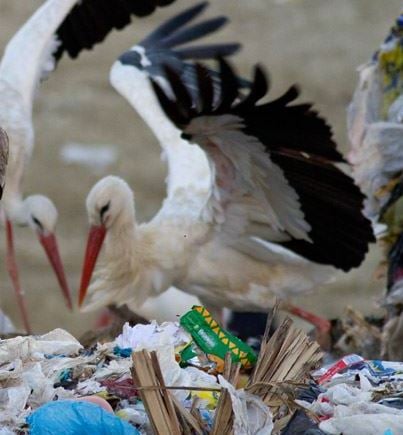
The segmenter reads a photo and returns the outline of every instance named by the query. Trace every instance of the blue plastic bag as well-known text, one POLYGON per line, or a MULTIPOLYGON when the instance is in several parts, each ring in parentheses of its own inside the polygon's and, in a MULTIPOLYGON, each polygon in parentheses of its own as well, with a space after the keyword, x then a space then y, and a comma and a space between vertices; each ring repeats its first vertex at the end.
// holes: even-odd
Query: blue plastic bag
POLYGON ((30 435, 55 435, 57 434, 70 435, 140 435, 137 429, 113 414, 106 411, 99 406, 89 402, 69 400, 63 400, 48 403, 39 408, 27 417, 27 421, 30 435))

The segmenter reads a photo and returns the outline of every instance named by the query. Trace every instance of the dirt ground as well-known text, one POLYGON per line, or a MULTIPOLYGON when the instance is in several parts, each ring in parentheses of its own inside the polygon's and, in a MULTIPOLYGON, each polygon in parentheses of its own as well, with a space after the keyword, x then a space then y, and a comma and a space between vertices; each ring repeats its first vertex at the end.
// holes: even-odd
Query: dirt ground
MULTIPOLYGON (((26 194, 41 192, 54 200, 59 210, 58 236, 70 284, 75 292, 78 284, 87 226, 84 202, 88 190, 101 177, 109 173, 123 176, 135 190, 137 212, 140 219, 148 219, 159 207, 165 192, 164 180, 166 170, 159 157, 160 149, 155 139, 128 105, 110 86, 108 80, 109 68, 117 56, 138 41, 164 19, 194 2, 177 0, 176 4, 145 19, 137 20, 123 32, 115 32, 93 52, 83 53, 78 60, 63 59, 55 73, 41 86, 35 106, 36 149, 24 185, 26 194), (65 163, 60 157, 61 146, 69 142, 88 144, 114 144, 118 153, 118 160, 106 169, 98 172, 81 165, 65 163)), ((231 19, 231 25, 211 39, 218 41, 241 41, 244 48, 235 61, 245 76, 256 61, 264 64, 270 72, 273 86, 272 95, 276 96, 292 83, 299 83, 303 90, 303 99, 315 102, 317 107, 333 126, 340 148, 345 152, 348 148, 346 134, 345 111, 357 79, 356 69, 372 55, 402 8, 401 0, 212 0, 207 15, 225 14, 231 19)), ((23 285, 28 296, 31 317, 35 331, 41 332, 56 327, 64 327, 77 334, 91 327, 94 316, 67 312, 46 259, 31 230, 19 228, 16 232, 18 258, 23 285)), ((347 303, 367 312, 372 311, 382 291, 383 283, 373 280, 373 271, 379 259, 379 252, 373 248, 371 254, 361 268, 346 275, 340 274, 334 284, 300 300, 301 304, 325 315, 334 316, 341 312, 347 303)), ((42 2, 31 0, 0 0, 0 47, 4 47, 10 37, 42 2)), ((0 260, 0 277, 1 306, 19 324, 14 297, 4 266, 0 260)), ((172 298, 168 302, 156 303, 152 315, 161 319, 182 311, 191 302, 172 298)), ((4 258, 4 233, 0 234, 0 257, 4 258)))

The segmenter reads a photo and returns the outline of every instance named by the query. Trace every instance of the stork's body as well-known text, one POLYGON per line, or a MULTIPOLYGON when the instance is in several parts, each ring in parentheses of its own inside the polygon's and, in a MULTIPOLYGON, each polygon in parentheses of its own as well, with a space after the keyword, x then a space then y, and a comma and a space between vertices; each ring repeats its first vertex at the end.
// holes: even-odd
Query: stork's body
POLYGON ((172 216, 162 213, 149 222, 140 224, 136 223, 133 193, 124 181, 116 177, 106 177, 94 187, 86 201, 93 225, 99 226, 107 222, 104 254, 100 268, 96 270, 95 279, 89 290, 93 297, 84 310, 91 310, 103 307, 111 303, 129 303, 134 307, 142 305, 148 297, 158 296, 172 286, 197 296, 211 307, 216 308, 224 306, 235 310, 266 311, 273 305, 274 298, 287 298, 313 289, 330 278, 335 271, 333 267, 317 265, 278 247, 265 247, 265 261, 260 261, 217 241, 211 222, 204 221, 201 212, 196 220, 192 208, 177 215, 172 209, 172 216), (113 209, 104 212, 102 222, 92 210, 101 210, 105 203, 104 198, 114 198, 113 209))

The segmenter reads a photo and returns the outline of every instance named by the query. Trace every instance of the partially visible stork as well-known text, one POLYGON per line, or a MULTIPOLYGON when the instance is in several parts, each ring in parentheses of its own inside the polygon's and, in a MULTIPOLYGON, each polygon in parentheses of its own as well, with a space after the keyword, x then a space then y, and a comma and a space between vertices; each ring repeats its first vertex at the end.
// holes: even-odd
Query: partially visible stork
MULTIPOLYGON (((87 196, 87 210, 91 227, 85 256, 78 304, 83 302, 101 248, 105 239, 105 258, 90 289, 92 299, 85 309, 94 309, 112 302, 142 304, 149 296, 158 295, 172 285, 196 295, 213 307, 228 307, 235 310, 269 310, 275 296, 284 298, 312 289, 334 273, 334 266, 346 271, 361 264, 373 238, 370 223, 361 213, 363 196, 350 178, 333 164, 343 160, 332 139, 330 129, 309 104, 290 105, 298 97, 298 90, 293 86, 281 97, 269 103, 257 104, 266 94, 268 86, 264 72, 257 66, 250 93, 244 97, 240 89, 239 81, 227 63, 221 60, 218 78, 202 65, 194 66, 195 80, 191 89, 184 78, 172 67, 165 67, 164 75, 169 84, 168 91, 153 80, 153 86, 165 114, 182 132, 182 138, 198 145, 206 154, 212 174, 208 197, 201 210, 193 205, 200 199, 198 191, 189 187, 169 195, 157 215, 149 223, 136 223, 132 190, 122 179, 110 176, 98 182, 87 196)), ((316 317, 309 317, 320 328, 326 329, 329 324, 316 317)))
POLYGON ((102 41, 112 29, 121 29, 130 23, 133 16, 147 16, 158 7, 170 4, 173 0, 46 0, 11 39, 6 48, 0 66, 0 124, 7 130, 10 140, 10 155, 6 186, 2 206, 5 212, 5 223, 8 243, 7 248, 8 269, 15 291, 21 295, 19 303, 26 331, 31 331, 23 302, 14 253, 13 238, 13 224, 28 226, 35 232, 49 259, 64 295, 68 308, 72 307, 70 293, 60 257, 54 232, 57 219, 57 211, 52 201, 43 195, 32 195, 24 199, 21 190, 21 186, 23 175, 32 153, 34 142, 34 130, 32 122, 32 109, 35 91, 41 79, 53 70, 57 61, 66 53, 74 58, 84 49, 90 49, 97 43, 102 41))

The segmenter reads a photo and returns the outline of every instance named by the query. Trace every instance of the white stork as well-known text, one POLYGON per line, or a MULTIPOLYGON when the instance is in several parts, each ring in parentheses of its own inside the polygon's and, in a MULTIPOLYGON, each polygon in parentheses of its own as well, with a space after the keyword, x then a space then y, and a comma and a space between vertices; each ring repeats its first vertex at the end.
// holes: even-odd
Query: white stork
MULTIPOLYGON (((105 259, 89 289, 93 299, 84 309, 94 309, 112 302, 140 305, 150 296, 158 295, 172 285, 199 297, 211 307, 227 307, 237 311, 248 310, 262 311, 270 309, 274 296, 284 298, 309 290, 328 279, 336 267, 346 271, 361 263, 373 238, 370 223, 361 213, 363 196, 350 178, 333 164, 343 160, 331 137, 331 130, 308 104, 289 105, 299 94, 294 86, 281 97, 269 103, 256 104, 267 93, 267 82, 264 72, 257 66, 250 94, 242 97, 239 81, 228 64, 221 60, 218 80, 214 80, 210 71, 200 65, 193 66, 194 79, 190 88, 186 79, 169 66, 163 71, 170 88, 167 92, 154 79, 153 86, 166 116, 182 131, 182 138, 198 144, 206 154, 212 174, 208 198, 201 210, 195 204, 199 204, 198 191, 191 188, 180 190, 167 197, 161 209, 149 223, 136 223, 133 191, 122 179, 110 176, 99 181, 87 196, 87 211, 91 227, 86 250, 78 304, 83 302, 101 248, 105 239, 105 259), (282 246, 295 252, 286 255, 282 246)), ((302 315, 324 330, 329 324, 287 305, 291 312, 302 315)))
POLYGON ((30 226, 36 233, 54 269, 68 306, 72 307, 70 294, 59 253, 54 232, 57 219, 57 211, 52 201, 41 195, 33 195, 23 199, 21 188, 23 175, 32 153, 34 142, 34 130, 32 122, 32 108, 35 91, 41 78, 53 70, 56 61, 66 52, 72 57, 76 57, 82 49, 90 49, 95 44, 103 40, 113 28, 121 29, 130 23, 132 15, 143 16, 150 14, 159 6, 170 4, 173 0, 46 0, 12 38, 6 48, 0 64, 0 124, 8 133, 10 141, 10 155, 6 186, 2 206, 5 213, 5 223, 7 234, 7 265, 15 290, 19 296, 19 303, 26 330, 30 329, 19 281, 14 253, 13 242, 12 224, 30 226))

